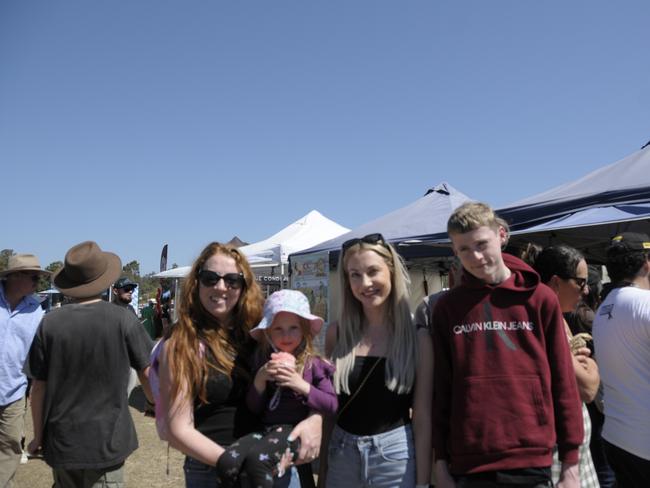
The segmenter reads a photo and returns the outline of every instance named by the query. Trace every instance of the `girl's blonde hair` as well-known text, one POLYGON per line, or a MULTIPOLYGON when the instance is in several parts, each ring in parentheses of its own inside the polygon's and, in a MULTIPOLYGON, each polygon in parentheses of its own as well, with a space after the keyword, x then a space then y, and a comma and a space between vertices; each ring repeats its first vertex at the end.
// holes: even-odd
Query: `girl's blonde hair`
POLYGON ((391 293, 387 300, 386 319, 389 331, 387 356, 385 370, 385 383, 388 389, 399 394, 410 393, 414 383, 417 360, 416 331, 410 311, 408 286, 410 282, 408 273, 402 260, 393 247, 382 240, 376 244, 360 241, 346 248, 341 253, 339 260, 340 287, 342 295, 342 308, 338 324, 338 335, 332 355, 336 368, 334 378, 334 385, 337 392, 350 394, 349 379, 355 360, 355 346, 361 341, 365 318, 362 306, 352 293, 347 270, 347 263, 352 254, 364 251, 376 252, 384 261, 390 270, 391 280, 391 293))
MULTIPOLYGON (((313 338, 311 334, 311 327, 308 320, 292 312, 280 312, 283 313, 289 313, 298 318, 302 333, 303 339, 301 343, 296 350, 292 353, 296 359, 296 371, 301 375, 306 368, 311 367, 311 359, 318 355, 313 345, 313 338)), ((264 334, 265 340, 259 341, 256 353, 256 364, 262 364, 267 361, 274 349, 271 343, 270 337, 266 333, 264 334)), ((271 322, 269 329, 273 326, 271 322)))

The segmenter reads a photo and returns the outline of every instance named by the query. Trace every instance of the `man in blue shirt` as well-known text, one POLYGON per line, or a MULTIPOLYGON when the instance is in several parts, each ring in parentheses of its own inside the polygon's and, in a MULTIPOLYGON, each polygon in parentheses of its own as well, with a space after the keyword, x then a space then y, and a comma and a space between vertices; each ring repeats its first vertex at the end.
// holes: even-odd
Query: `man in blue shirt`
POLYGON ((24 427, 25 397, 27 386, 27 379, 23 371, 24 364, 38 326, 44 313, 38 300, 34 295, 40 274, 51 274, 42 269, 36 256, 29 254, 17 254, 9 257, 8 268, 0 272, 0 348, 0 487, 11 487, 22 453, 21 442, 24 427))

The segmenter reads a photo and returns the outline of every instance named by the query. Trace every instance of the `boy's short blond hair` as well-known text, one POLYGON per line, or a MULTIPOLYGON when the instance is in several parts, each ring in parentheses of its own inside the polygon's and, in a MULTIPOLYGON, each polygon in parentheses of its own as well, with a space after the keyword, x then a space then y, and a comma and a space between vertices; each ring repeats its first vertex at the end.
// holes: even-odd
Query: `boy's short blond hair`
POLYGON ((449 218, 447 225, 447 230, 448 234, 460 234, 469 232, 483 226, 487 226, 495 230, 503 226, 507 233, 509 230, 507 222, 503 219, 497 216, 490 206, 481 202, 466 202, 455 210, 449 218))

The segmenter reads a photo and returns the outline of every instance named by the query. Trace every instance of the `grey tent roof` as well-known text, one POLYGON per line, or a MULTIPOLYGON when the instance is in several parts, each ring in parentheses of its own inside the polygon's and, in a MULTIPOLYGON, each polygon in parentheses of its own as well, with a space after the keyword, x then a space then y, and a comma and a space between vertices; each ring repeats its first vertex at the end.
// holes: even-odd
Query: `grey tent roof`
POLYGON ((243 241, 237 236, 233 236, 233 238, 228 241, 227 244, 233 246, 237 248, 242 247, 248 245, 248 243, 244 241, 243 241))
MULTIPOLYGON (((410 241, 416 241, 422 236, 434 234, 445 233, 448 218, 452 211, 470 198, 446 182, 442 182, 434 188, 428 190, 425 195, 408 205, 377 218, 354 229, 336 238, 327 241, 307 250, 296 253, 296 255, 307 254, 323 251, 332 251, 339 250, 343 242, 354 237, 362 237, 371 233, 381 233, 385 239, 395 244, 406 243, 410 241)), ((410 254, 406 247, 399 251, 403 254, 410 254)), ((413 242, 414 246, 410 251, 415 252, 417 242, 413 242)))

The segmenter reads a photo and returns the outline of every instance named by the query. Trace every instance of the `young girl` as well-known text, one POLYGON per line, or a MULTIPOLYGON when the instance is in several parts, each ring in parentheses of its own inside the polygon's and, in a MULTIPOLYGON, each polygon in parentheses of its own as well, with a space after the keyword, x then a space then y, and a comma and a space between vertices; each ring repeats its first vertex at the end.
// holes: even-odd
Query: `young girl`
POLYGON ((292 290, 280 290, 269 297, 264 306, 264 317, 251 334, 258 342, 258 364, 264 363, 257 372, 247 398, 248 407, 261 417, 265 433, 255 433, 241 438, 229 447, 216 464, 221 487, 237 486, 239 474, 244 472, 254 487, 273 487, 273 476, 283 476, 281 461, 286 452, 291 461, 299 448, 288 438, 295 425, 314 411, 323 414, 333 415, 337 408, 337 398, 332 384, 333 366, 317 356, 312 345, 312 338, 321 330, 323 319, 311 314, 307 298, 301 292, 292 290))

